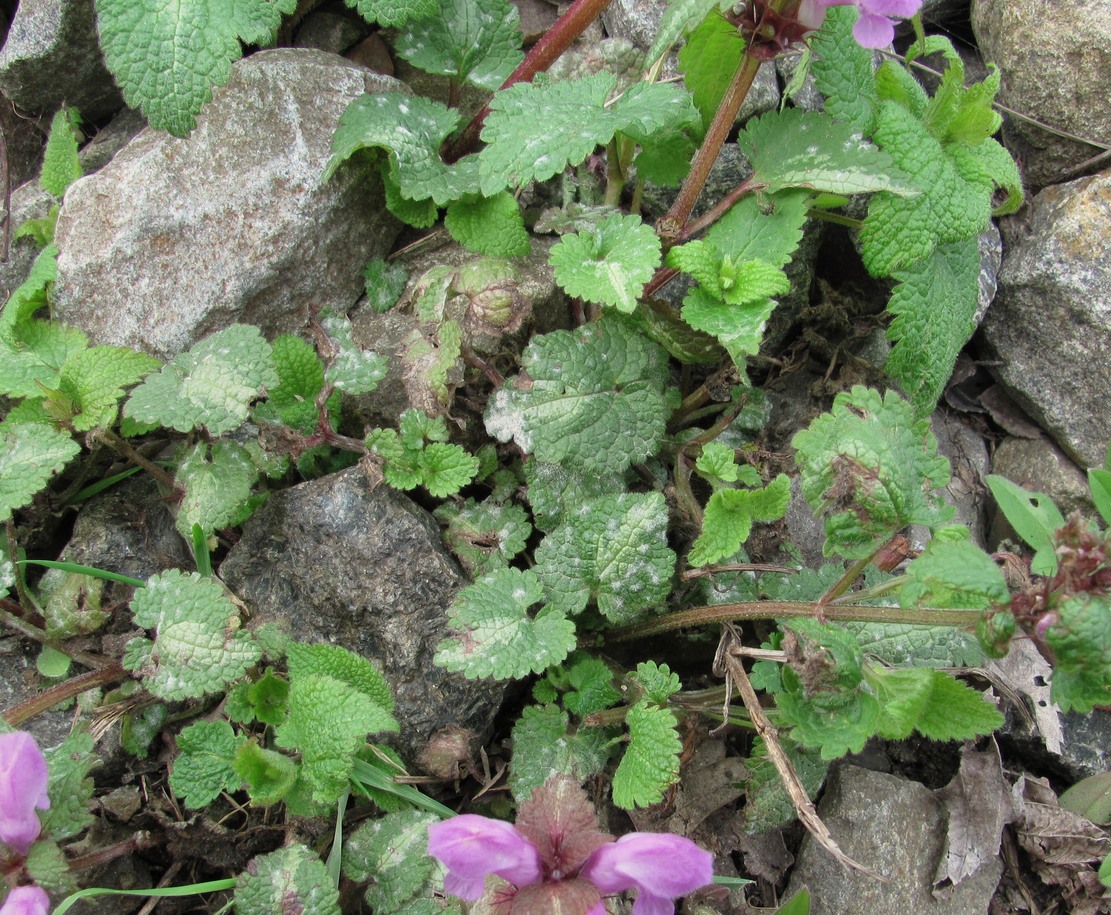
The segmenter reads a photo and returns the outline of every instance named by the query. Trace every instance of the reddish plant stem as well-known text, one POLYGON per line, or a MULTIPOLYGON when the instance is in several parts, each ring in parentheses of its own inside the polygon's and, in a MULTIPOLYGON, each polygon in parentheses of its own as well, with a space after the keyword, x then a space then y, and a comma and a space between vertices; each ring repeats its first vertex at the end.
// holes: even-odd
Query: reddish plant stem
MULTIPOLYGON (((567 10, 532 47, 522 62, 502 84, 501 90, 520 82, 531 81, 536 74, 547 70, 562 53, 574 42, 608 5, 611 0, 575 0, 567 10)), ((445 151, 444 160, 450 164, 477 148, 479 137, 484 121, 490 110, 488 103, 474 117, 462 133, 445 151)))
MULTIPOLYGON (((815 603, 802 601, 754 601, 701 607, 669 614, 637 624, 609 631, 604 635, 607 643, 623 642, 697 626, 743 620, 790 618, 818 618, 819 610, 815 603)), ((905 609, 897 607, 862 605, 837 605, 820 608, 826 620, 944 626, 973 628, 983 611, 967 609, 905 609)))
POLYGON ((123 678, 127 674, 119 662, 112 662, 100 668, 72 678, 10 708, 2 714, 4 719, 11 727, 17 727, 25 721, 63 701, 74 697, 87 690, 106 685, 123 678))
POLYGON ((657 231, 664 243, 669 246, 675 243, 685 228, 695 204, 729 134, 761 64, 761 60, 747 50, 733 77, 703 141, 692 162, 690 171, 671 209, 657 222, 657 231))
POLYGON ((70 872, 77 872, 92 867, 106 864, 111 861, 132 853, 151 847, 160 843, 149 831, 139 830, 124 840, 70 860, 68 864, 70 872))

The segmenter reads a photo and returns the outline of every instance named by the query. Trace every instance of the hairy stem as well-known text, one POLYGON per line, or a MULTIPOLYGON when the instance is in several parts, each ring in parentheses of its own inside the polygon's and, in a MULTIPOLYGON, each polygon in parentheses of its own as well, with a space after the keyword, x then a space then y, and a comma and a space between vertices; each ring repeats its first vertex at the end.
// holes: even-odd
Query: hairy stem
POLYGON ((973 629, 983 612, 971 609, 906 609, 898 607, 867 605, 830 605, 820 608, 816 603, 803 601, 754 601, 700 607, 672 613, 636 624, 609 631, 604 635, 606 643, 624 642, 698 626, 748 620, 786 618, 816 618, 820 611, 829 621, 889 623, 954 627, 973 629))
POLYGON ((10 726, 15 727, 61 702, 65 701, 91 689, 107 685, 126 677, 126 672, 119 662, 111 662, 87 673, 69 679, 13 706, 4 712, 3 718, 10 726))
POLYGON ((126 441, 108 429, 101 428, 89 433, 104 442, 124 458, 141 467, 171 492, 180 492, 176 482, 167 472, 141 454, 126 441))

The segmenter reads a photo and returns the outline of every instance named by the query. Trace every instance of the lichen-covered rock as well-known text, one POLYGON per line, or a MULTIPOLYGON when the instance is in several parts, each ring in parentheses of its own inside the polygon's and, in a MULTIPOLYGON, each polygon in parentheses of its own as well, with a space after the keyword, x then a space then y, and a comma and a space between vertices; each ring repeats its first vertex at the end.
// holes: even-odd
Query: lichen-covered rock
POLYGON ((230 81, 203 110, 194 133, 181 139, 147 128, 96 174, 77 181, 67 193, 55 236, 61 252, 54 292, 54 318, 83 328, 95 342, 127 345, 165 358, 180 352, 204 336, 235 322, 255 324, 268 335, 300 329, 313 305, 348 309, 362 290, 361 266, 370 258, 386 254, 399 226, 383 207, 381 181, 376 171, 364 164, 348 163, 327 183, 322 177, 339 117, 352 100, 365 92, 404 91, 400 84, 320 51, 281 49, 259 53, 236 63, 230 81))
POLYGON ((94 0, 21 0, 0 55, 0 91, 18 107, 31 112, 51 114, 64 105, 76 107, 87 120, 97 120, 123 106, 120 94, 104 63, 99 47, 95 25, 94 0))
POLYGON ((222 579, 249 605, 253 626, 274 622, 299 641, 338 644, 375 662, 394 691, 402 752, 411 760, 416 758, 432 733, 450 725, 462 726, 481 736, 488 730, 505 692, 502 683, 468 680, 432 665, 437 644, 448 636, 447 609, 466 579, 442 545, 436 523, 408 497, 384 486, 373 489, 363 469, 357 467, 277 493, 246 523, 242 537, 219 568, 222 579))
MULTIPOLYGON (((1003 73, 999 100, 1032 119, 1078 136, 1106 142, 1111 116, 1111 95, 1106 88, 1111 67, 1111 0, 1074 0, 1068 3, 1047 3, 1043 0, 972 0, 972 25, 985 60, 996 63, 1003 73)), ((1100 148, 1068 139, 1026 121, 1008 118, 1003 135, 1023 166, 1025 178, 1036 189, 1062 180, 1068 169, 1100 152, 1100 148)))
POLYGON ((1111 171, 1046 189, 1033 199, 1025 219, 1013 218, 1003 221, 1004 253, 997 297, 982 324, 984 338, 998 362, 995 372, 1010 395, 1083 467, 1102 466, 1111 433, 1111 368, 1111 175, 1111 171))

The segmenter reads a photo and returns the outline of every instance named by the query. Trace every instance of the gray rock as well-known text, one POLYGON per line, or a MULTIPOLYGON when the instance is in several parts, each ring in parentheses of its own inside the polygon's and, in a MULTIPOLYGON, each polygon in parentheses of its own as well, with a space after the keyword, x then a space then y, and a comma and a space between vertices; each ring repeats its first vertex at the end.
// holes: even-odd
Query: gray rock
POLYGON ((26 116, 17 111, 11 104, 0 104, 0 128, 6 141, 11 188, 15 188, 38 176, 41 167, 42 155, 46 139, 46 120, 26 116))
MULTIPOLYGON (((1058 130, 1105 142, 1111 118, 1111 96, 1106 89, 1111 69, 1111 0, 1075 0, 1069 3, 1048 5, 1042 0, 973 0, 971 7, 973 29, 985 59, 996 63, 1003 73, 999 101, 1058 130)), ((1099 148, 1062 137, 1027 122, 1008 117, 1004 137, 1023 166, 1027 182, 1037 189, 1064 179, 1069 169, 1100 152, 1099 148)))
POLYGON ((353 10, 338 4, 330 4, 312 11, 306 16, 298 28, 294 42, 295 47, 312 48, 336 54, 342 54, 366 36, 370 30, 370 25, 353 10))
POLYGON ((1111 437, 1111 415, 1106 408, 1111 399, 1111 171, 1044 190, 1033 199, 1026 220, 1010 219, 1003 222, 1005 249, 997 296, 982 325, 984 339, 1000 364, 993 369, 1009 394, 1072 457, 1084 466, 1101 466, 1111 437))
POLYGON ((0 56, 0 90, 19 108, 38 113, 52 113, 64 105, 76 107, 88 121, 99 119, 121 107, 123 103, 119 92, 103 61, 99 47, 95 25, 94 0, 21 0, 0 56))
MULTIPOLYGON (((23 238, 12 241, 7 261, 0 262, 0 301, 6 302, 12 291, 26 279, 31 266, 39 251, 32 239, 23 238)), ((11 218, 13 234, 27 220, 46 217, 55 201, 51 195, 41 189, 38 181, 29 181, 15 189, 11 196, 11 218)))
POLYGON ((387 487, 372 488, 364 469, 357 467, 274 494, 246 524, 242 537, 219 568, 222 578, 250 606, 253 626, 273 622, 301 641, 338 644, 376 662, 394 691, 401 732, 397 739, 403 753, 414 759, 432 733, 450 724, 468 728, 483 737, 501 703, 505 688, 496 682, 468 680, 432 665, 436 645, 448 635, 447 608, 465 579, 440 542, 439 530, 430 517, 407 497, 387 487))
POLYGON ((1003 868, 997 858, 954 886, 945 898, 935 898, 932 892, 933 880, 944 846, 947 828, 946 819, 936 795, 922 784, 844 764, 833 770, 818 812, 845 853, 889 879, 887 883, 845 868, 807 834, 788 888, 787 897, 806 885, 812 890, 810 915, 876 915, 883 912, 904 915, 963 915, 986 912, 1003 868))
POLYGON ((124 108, 114 117, 80 149, 79 158, 84 174, 90 174, 102 168, 129 142, 146 126, 146 121, 140 112, 134 109, 124 108))
POLYGON ((55 235, 61 252, 53 297, 54 317, 84 329, 96 343, 124 344, 165 358, 182 351, 200 338, 237 321, 257 325, 268 335, 299 329, 314 304, 346 310, 357 300, 363 285, 360 268, 369 258, 385 254, 397 233, 397 222, 384 210, 380 177, 367 164, 346 163, 328 183, 321 179, 339 117, 351 101, 364 93, 403 89, 400 84, 320 51, 282 49, 263 52, 237 62, 228 85, 215 91, 190 138, 180 139, 146 128, 105 167, 70 186, 55 235))
POLYGON ((989 458, 985 441, 981 435, 962 421, 959 414, 938 410, 931 416, 931 429, 938 443, 938 453, 950 460, 952 478, 942 493, 945 500, 956 507, 954 522, 968 526, 973 542, 982 546, 986 541, 986 514, 987 492, 984 479, 988 472, 989 458))

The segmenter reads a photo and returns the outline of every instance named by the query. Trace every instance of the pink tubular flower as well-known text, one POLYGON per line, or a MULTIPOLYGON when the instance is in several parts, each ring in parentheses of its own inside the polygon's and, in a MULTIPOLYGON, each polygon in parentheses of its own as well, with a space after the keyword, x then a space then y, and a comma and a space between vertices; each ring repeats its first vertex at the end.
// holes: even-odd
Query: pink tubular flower
POLYGON ((35 885, 15 887, 9 893, 3 905, 0 909, 0 915, 49 915, 49 899, 45 891, 35 885))
POLYGON ((448 867, 444 890, 471 902, 483 896, 485 876, 496 874, 511 885, 491 888, 490 909, 500 915, 556 911, 573 915, 606 915, 602 896, 636 888, 639 894, 633 908, 634 915, 674 915, 674 899, 712 882, 712 856, 686 838, 668 834, 637 833, 618 840, 598 830, 595 812, 578 784, 568 777, 557 777, 535 791, 519 810, 517 826, 475 815, 464 815, 429 826, 429 853, 448 867))
POLYGON ((673 900, 710 883, 713 878, 713 857, 688 839, 671 834, 631 833, 610 844, 598 848, 587 861, 580 875, 606 893, 616 893, 635 888, 639 892, 633 907, 633 915, 674 915, 673 900))
POLYGON ((445 891, 468 901, 473 901, 483 895, 485 876, 493 874, 518 887, 537 882, 541 876, 541 861, 537 848, 509 823, 475 815, 463 815, 429 826, 429 853, 444 863, 448 870, 444 885, 445 891))
POLYGON ((800 21, 810 28, 817 29, 824 19, 826 7, 837 5, 854 5, 858 6, 859 16, 853 28, 854 39, 864 48, 883 48, 890 44, 894 37, 894 25, 891 18, 909 18, 917 13, 921 5, 921 0, 802 0, 797 14, 800 21))
POLYGON ((50 804, 47 792, 48 775, 46 761, 31 734, 24 732, 0 733, 0 839, 20 855, 26 855, 42 827, 34 808, 48 809, 50 804))

